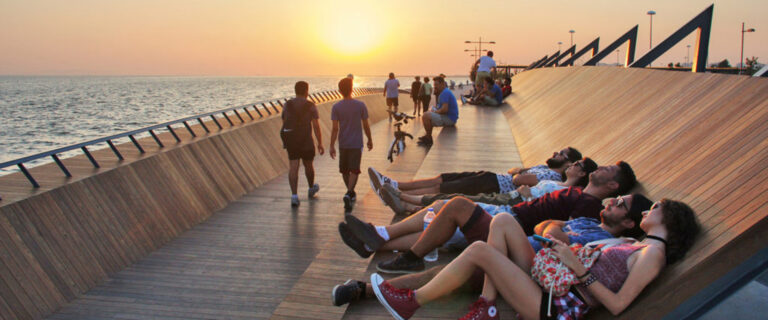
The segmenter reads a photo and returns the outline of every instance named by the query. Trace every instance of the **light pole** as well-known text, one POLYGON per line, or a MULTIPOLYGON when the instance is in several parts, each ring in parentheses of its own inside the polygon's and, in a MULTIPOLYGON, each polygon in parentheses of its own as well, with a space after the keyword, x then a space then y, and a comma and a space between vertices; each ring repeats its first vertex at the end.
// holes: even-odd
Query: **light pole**
POLYGON ((744 33, 751 32, 755 32, 755 28, 750 28, 745 30, 745 24, 743 21, 742 25, 741 36, 741 50, 740 65, 739 74, 742 74, 742 71, 744 67, 743 61, 743 57, 744 37, 744 33))
POLYGON ((618 49, 616 50, 617 56, 617 66, 620 65, 619 62, 620 50, 618 49))
POLYGON ((690 55, 690 49, 691 45, 687 45, 686 48, 687 46, 686 64, 686 68, 688 66, 690 55))
POLYGON ((464 42, 467 44, 476 44, 478 45, 477 54, 479 58, 481 52, 483 51, 482 48, 482 44, 496 44, 496 42, 494 41, 482 41, 482 36, 481 38, 480 36, 478 41, 470 41, 468 40, 464 42))
MULTIPOLYGON (((649 46, 649 50, 653 49, 652 48, 652 19, 654 14, 655 16, 656 12, 652 10, 651 10, 646 13, 649 15, 650 19, 650 27, 649 46)), ((651 66, 651 63, 649 63, 649 66, 651 66)))
MULTIPOLYGON (((469 52, 471 57, 473 57, 472 63, 474 64, 477 59, 479 59, 480 55, 480 54, 477 49, 471 49, 473 50, 467 49, 465 49, 464 52, 469 52)), ((486 51, 488 50, 484 50, 482 51, 486 51)))
POLYGON ((561 51, 561 47, 562 43, 560 40, 558 43, 558 51, 561 51))
POLYGON ((573 38, 575 31, 576 30, 571 29, 573 30, 569 30, 570 36, 570 45, 572 48, 573 44, 573 38))

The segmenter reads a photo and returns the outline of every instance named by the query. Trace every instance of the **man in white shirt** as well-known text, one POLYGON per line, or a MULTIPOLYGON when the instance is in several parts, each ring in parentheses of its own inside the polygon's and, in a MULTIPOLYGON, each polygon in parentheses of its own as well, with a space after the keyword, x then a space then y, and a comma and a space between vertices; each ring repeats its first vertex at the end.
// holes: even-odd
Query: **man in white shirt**
POLYGON ((496 73, 496 63, 492 57, 494 55, 493 51, 488 51, 486 56, 481 57, 475 64, 476 69, 475 86, 479 88, 483 85, 483 79, 492 76, 492 73, 496 73))
MULTIPOLYGON (((389 79, 385 82, 384 91, 384 95, 386 98, 386 103, 389 108, 387 109, 397 113, 399 103, 398 99, 399 95, 398 89, 400 85, 399 81, 395 77, 394 73, 389 73, 389 79)), ((391 121, 392 117, 390 114, 389 118, 391 121)))

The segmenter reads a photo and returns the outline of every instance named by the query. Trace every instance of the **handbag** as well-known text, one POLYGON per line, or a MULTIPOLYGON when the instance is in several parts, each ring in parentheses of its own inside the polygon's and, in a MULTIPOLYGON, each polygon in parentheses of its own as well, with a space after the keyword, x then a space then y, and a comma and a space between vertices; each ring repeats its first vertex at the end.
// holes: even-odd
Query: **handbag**
MULTIPOLYGON (((578 284, 579 280, 570 268, 562 263, 551 248, 544 248, 539 250, 534 258, 534 263, 531 270, 531 274, 534 280, 543 288, 550 292, 550 297, 555 296, 561 296, 565 295, 573 284, 578 284)), ((577 243, 569 246, 569 248, 579 259, 588 271, 601 254, 602 245, 594 246, 584 246, 577 243)))

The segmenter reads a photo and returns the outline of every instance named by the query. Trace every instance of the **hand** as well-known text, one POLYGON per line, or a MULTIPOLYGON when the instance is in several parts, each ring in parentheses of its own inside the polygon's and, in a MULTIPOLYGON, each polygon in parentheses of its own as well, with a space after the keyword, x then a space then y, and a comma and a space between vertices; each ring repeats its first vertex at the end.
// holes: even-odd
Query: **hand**
POLYGON ((532 194, 530 191, 530 187, 526 185, 524 185, 517 188, 518 193, 520 194, 522 198, 526 199, 527 198, 532 198, 532 194))
POLYGON ((335 159, 336 155, 336 152, 335 147, 331 146, 329 149, 329 153, 332 159, 335 159))
POLYGON ((518 174, 521 170, 521 168, 512 168, 510 169, 509 169, 507 173, 513 175, 518 174))
POLYGON ((561 241, 556 239, 552 239, 553 243, 552 248, 555 255, 559 258, 561 262, 572 270, 575 274, 580 275, 585 273, 586 269, 576 255, 571 251, 570 247, 561 241))
POLYGON ((373 147, 373 145, 372 140, 369 139, 367 143, 368 151, 371 151, 373 147))
POLYGON ((324 153, 324 147, 322 145, 318 145, 318 153, 321 155, 325 154, 324 153))

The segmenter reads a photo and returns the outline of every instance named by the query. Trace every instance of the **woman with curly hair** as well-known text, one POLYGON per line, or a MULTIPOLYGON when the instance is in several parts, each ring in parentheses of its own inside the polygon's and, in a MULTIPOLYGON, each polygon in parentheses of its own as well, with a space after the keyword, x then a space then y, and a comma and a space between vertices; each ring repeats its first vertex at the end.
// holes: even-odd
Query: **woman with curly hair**
POLYGON ((465 317, 475 319, 498 319, 495 301, 499 294, 525 319, 582 318, 589 308, 604 306, 614 315, 620 314, 663 269, 665 265, 673 264, 682 258, 691 247, 700 229, 696 216, 692 209, 684 203, 667 199, 663 199, 644 212, 640 227, 648 234, 643 241, 617 245, 602 250, 600 256, 589 271, 585 268, 566 244, 553 239, 553 253, 580 279, 580 284, 572 286, 567 294, 552 299, 530 276, 534 254, 520 226, 514 217, 508 214, 502 214, 494 217, 487 243, 475 242, 426 285, 416 290, 394 288, 377 274, 371 274, 371 280, 377 298, 396 319, 409 319, 420 306, 449 293, 470 278, 477 267, 485 271, 485 282, 481 296, 472 306, 465 317))

